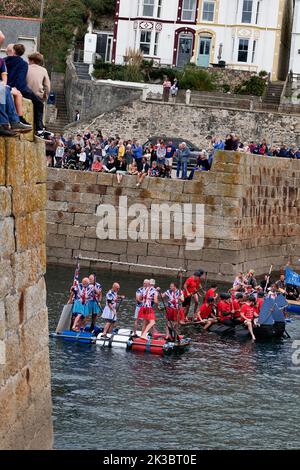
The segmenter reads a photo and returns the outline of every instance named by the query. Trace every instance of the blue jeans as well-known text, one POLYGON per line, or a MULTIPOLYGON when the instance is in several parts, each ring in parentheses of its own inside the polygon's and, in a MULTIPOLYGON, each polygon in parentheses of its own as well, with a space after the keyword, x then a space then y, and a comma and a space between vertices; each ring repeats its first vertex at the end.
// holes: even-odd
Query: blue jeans
MULTIPOLYGON (((11 93, 10 88, 6 86, 5 89, 5 95, 4 100, 0 98, 0 125, 19 122, 20 121, 19 117, 16 112, 14 102, 11 93)), ((4 91, 2 87, 4 85, 0 85, 1 89, 0 93, 4 91)), ((3 98, 3 96, 0 97, 3 98)))
POLYGON ((187 174, 188 162, 186 161, 178 161, 177 166, 177 178, 181 177, 180 176, 180 171, 182 168, 182 179, 187 179, 187 174))

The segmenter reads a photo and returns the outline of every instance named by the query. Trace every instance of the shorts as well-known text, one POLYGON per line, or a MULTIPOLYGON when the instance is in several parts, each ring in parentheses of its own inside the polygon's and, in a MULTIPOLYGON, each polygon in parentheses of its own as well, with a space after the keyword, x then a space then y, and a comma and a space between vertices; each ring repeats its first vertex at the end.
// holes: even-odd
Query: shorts
POLYGON ((173 158, 166 158, 165 162, 166 166, 171 167, 172 167, 173 163, 173 158))
POLYGON ((168 321, 184 321, 184 309, 182 308, 178 309, 170 307, 167 307, 166 310, 166 316, 168 321))
POLYGON ((183 301, 182 305, 183 307, 187 307, 191 305, 191 303, 192 297, 188 297, 183 301))
POLYGON ((142 306, 139 311, 138 315, 138 319, 142 319, 148 321, 156 320, 156 316, 153 308, 151 307, 144 307, 142 306))

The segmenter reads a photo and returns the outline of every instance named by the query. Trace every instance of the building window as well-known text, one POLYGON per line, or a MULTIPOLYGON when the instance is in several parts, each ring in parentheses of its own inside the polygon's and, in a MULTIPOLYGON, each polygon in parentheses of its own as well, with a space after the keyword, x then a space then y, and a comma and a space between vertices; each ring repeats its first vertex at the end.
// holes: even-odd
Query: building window
POLYGON ((251 23, 252 19, 253 1, 254 0, 244 0, 243 3, 242 19, 242 23, 251 23))
POLYGON ((154 15, 154 8, 155 0, 144 0, 143 7, 143 16, 153 17, 154 15))
POLYGON ((256 49, 257 42, 255 39, 253 42, 252 57, 252 63, 256 62, 255 61, 255 57, 256 49))
POLYGON ((157 15, 158 18, 162 17, 161 16, 162 4, 162 0, 158 0, 157 15))
POLYGON ((151 41, 152 32, 150 31, 141 31, 140 40, 140 50, 146 55, 150 55, 151 41))
POLYGON ((260 6, 260 2, 259 0, 257 4, 256 19, 256 24, 258 24, 259 20, 260 6))
POLYGON ((204 1, 203 6, 202 21, 211 21, 211 23, 214 19, 214 16, 215 2, 213 1, 204 1))
POLYGON ((249 40, 245 39, 241 39, 239 40, 238 57, 238 62, 246 62, 247 64, 248 58, 249 40))
POLYGON ((157 56, 158 55, 158 51, 159 39, 160 33, 158 32, 156 32, 155 35, 154 51, 154 56, 157 56))
POLYGON ((182 15, 181 19, 184 21, 186 21, 190 22, 195 21, 196 15, 196 0, 183 0, 182 11, 182 15))

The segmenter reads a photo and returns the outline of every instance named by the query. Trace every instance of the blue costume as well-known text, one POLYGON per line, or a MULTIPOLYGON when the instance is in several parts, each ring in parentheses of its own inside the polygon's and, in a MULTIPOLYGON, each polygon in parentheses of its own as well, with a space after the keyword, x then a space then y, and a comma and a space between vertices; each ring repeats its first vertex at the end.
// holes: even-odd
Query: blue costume
POLYGON ((85 287, 81 284, 77 285, 79 286, 74 287, 75 299, 76 299, 74 303, 73 310, 73 314, 76 315, 80 315, 86 318, 89 314, 89 302, 88 300, 94 291, 94 286, 89 285, 88 287, 85 287))
POLYGON ((92 315, 98 315, 102 310, 99 304, 99 300, 98 295, 96 292, 96 290, 101 292, 102 291, 102 287, 100 283, 96 283, 95 285, 91 284, 89 285, 94 288, 93 289, 89 291, 88 303, 89 313, 92 315))

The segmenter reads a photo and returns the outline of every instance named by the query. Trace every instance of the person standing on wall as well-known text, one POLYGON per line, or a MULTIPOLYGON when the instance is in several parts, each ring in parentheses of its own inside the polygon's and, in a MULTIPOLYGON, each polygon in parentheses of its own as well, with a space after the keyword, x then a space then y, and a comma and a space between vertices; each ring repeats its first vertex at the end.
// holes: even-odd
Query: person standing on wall
POLYGON ((177 178, 180 178, 180 172, 182 169, 182 175, 181 179, 186 180, 188 179, 187 175, 189 159, 190 157, 190 150, 185 142, 184 142, 179 145, 179 147, 177 153, 177 178))

